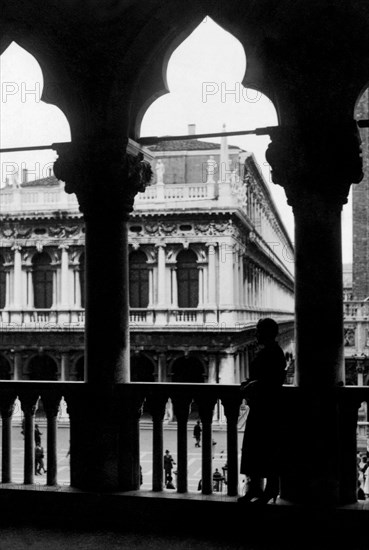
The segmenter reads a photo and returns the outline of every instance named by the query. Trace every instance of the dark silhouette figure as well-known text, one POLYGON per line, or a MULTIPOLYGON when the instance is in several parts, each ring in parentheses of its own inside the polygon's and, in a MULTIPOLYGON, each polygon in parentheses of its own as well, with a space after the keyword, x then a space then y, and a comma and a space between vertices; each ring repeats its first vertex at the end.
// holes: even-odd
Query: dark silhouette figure
POLYGON ((34 435, 35 443, 36 447, 37 445, 41 445, 41 439, 42 433, 39 429, 39 428, 38 424, 35 424, 34 435))
POLYGON ((240 471, 247 477, 246 493, 243 497, 239 498, 239 502, 251 502, 266 503, 277 498, 279 491, 280 455, 279 457, 281 419, 279 418, 280 402, 280 391, 286 376, 286 363, 285 356, 281 348, 275 340, 278 334, 278 325, 272 318, 264 318, 257 323, 257 338, 261 348, 250 365, 250 378, 241 384, 241 394, 246 400, 249 407, 249 412, 246 422, 242 450, 240 471), (272 421, 272 430, 267 429, 272 421), (266 485, 263 491, 264 479, 266 479, 266 485))
POLYGON ((199 447, 202 445, 200 445, 202 429, 200 424, 200 420, 197 420, 197 422, 194 427, 193 432, 193 436, 195 439, 195 447, 199 447))
POLYGON ((173 466, 175 464, 174 460, 169 451, 170 450, 166 450, 165 452, 164 459, 164 464, 165 479, 164 481, 166 486, 168 481, 172 476, 172 472, 173 466))
POLYGON ((167 481, 166 484, 166 488, 169 489, 175 489, 175 487, 173 483, 173 479, 172 476, 169 476, 167 481))
POLYGON ((222 490, 222 483, 224 480, 224 478, 217 468, 216 468, 214 473, 213 474, 213 485, 214 491, 219 492, 222 490))
POLYGON ((46 470, 44 466, 44 452, 43 447, 39 444, 37 444, 35 448, 35 474, 37 475, 41 475, 42 473, 46 473, 46 470))
POLYGON ((359 480, 358 482, 357 499, 360 500, 366 500, 366 497, 364 491, 361 486, 361 482, 359 480))

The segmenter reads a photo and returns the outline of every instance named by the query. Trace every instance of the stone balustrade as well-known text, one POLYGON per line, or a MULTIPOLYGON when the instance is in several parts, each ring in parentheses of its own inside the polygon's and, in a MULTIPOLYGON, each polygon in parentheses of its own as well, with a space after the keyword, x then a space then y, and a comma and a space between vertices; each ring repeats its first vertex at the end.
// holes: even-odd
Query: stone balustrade
POLYGON ((343 308, 344 316, 345 320, 356 319, 369 319, 369 301, 362 301, 357 300, 353 301, 345 301, 343 304, 343 308))
MULTIPOLYGON (((292 321, 293 317, 290 312, 253 307, 244 307, 234 310, 219 308, 178 308, 172 309, 162 308, 135 308, 130 310, 130 325, 132 330, 146 326, 151 327, 156 325, 161 326, 195 325, 201 328, 215 328, 215 324, 233 327, 257 322, 262 317, 269 316, 281 321, 286 320, 292 321)), ((85 323, 85 309, 49 309, 15 310, 0 310, 0 326, 2 330, 61 330, 65 329, 72 330, 83 330, 85 323)))
POLYGON ((64 183, 57 187, 47 188, 39 187, 21 188, 5 188, 1 190, 0 211, 1 214, 10 214, 16 212, 27 212, 65 210, 78 211, 79 207, 76 195, 68 194, 64 192, 64 183))
MULTIPOLYGON (((212 469, 213 414, 216 403, 221 403, 224 408, 227 434, 226 438, 227 492, 229 497, 237 497, 239 490, 239 465, 238 424, 242 414, 239 385, 151 383, 116 384, 111 397, 117 410, 125 414, 114 419, 125 431, 129 425, 130 440, 120 458, 122 472, 127 471, 127 460, 134 475, 121 480, 121 491, 140 490, 140 459, 139 438, 141 412, 144 404, 152 419, 152 491, 163 491, 163 462, 164 436, 163 425, 166 403, 171 399, 175 421, 172 426, 177 430, 177 493, 188 493, 188 459, 187 438, 189 414, 191 403, 196 403, 202 425, 201 467, 202 493, 207 496, 213 492, 212 469)), ((38 402, 42 400, 47 426, 47 485, 56 487, 58 483, 57 472, 57 432, 58 412, 61 399, 65 399, 70 416, 71 466, 71 477, 73 481, 74 453, 74 444, 79 417, 77 413, 86 401, 91 390, 88 384, 80 382, 14 382, 2 381, 0 385, 0 409, 2 421, 2 484, 9 484, 12 480, 12 454, 11 433, 14 405, 17 397, 20 402, 24 417, 24 485, 34 484, 34 420, 38 402)), ((340 426, 340 430, 351 430, 352 448, 344 450, 344 474, 354 484, 356 473, 356 447, 357 411, 363 401, 369 402, 369 387, 342 387, 336 389, 335 398, 343 414, 340 426), (346 460, 351 453, 351 460, 346 460)), ((287 432, 291 418, 288 412, 303 395, 299 387, 283 386, 281 404, 287 432)), ((292 444, 282 437, 282 446, 292 444)))

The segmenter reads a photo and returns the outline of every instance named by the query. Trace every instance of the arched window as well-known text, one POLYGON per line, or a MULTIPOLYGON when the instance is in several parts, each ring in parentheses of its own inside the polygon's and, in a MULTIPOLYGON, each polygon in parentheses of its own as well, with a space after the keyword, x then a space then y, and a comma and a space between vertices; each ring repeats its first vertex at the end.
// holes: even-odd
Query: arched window
POLYGON ((35 308, 51 308, 53 301, 53 270, 51 266, 51 260, 49 255, 45 252, 39 253, 34 256, 32 261, 33 267, 33 278, 34 300, 34 304, 35 308))
POLYGON ((178 294, 178 307, 183 308, 194 308, 198 306, 199 296, 199 283, 198 270, 196 260, 196 254, 190 250, 182 250, 177 257, 177 272, 178 294))
POLYGON ((3 256, 0 255, 0 309, 4 308, 6 304, 6 273, 4 264, 4 260, 3 256))
POLYGON ((85 253, 80 254, 79 263, 79 281, 80 287, 81 303, 81 307, 85 309, 85 253))
POLYGON ((149 275, 147 263, 147 258, 144 252, 140 251, 133 251, 129 257, 129 288, 130 308, 144 308, 148 307, 149 299, 149 275))

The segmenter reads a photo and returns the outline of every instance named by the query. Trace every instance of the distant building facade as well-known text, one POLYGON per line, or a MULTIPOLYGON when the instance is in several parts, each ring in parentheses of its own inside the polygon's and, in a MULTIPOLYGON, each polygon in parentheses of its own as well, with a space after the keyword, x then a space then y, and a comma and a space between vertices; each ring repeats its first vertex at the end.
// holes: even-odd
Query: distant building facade
MULTIPOLYGON (((238 148, 193 140, 163 142, 146 150, 146 154, 151 160, 155 176, 151 186, 137 196, 129 224, 129 265, 132 381, 227 383, 239 383, 248 373, 248 366, 255 350, 255 324, 260 317, 271 316, 280 323, 280 345, 293 357, 294 305, 293 247, 277 211, 268 188, 252 154, 238 148)), ((0 378, 22 380, 84 380, 84 222, 75 196, 64 193, 64 184, 52 176, 40 180, 9 184, 0 190, 0 314, 1 330, 0 353, 0 378)))

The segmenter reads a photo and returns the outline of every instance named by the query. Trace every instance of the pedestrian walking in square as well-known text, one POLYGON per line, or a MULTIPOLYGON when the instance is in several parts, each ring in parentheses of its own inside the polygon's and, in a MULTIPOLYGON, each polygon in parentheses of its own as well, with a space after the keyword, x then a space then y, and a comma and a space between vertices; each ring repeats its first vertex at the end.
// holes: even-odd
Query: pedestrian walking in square
POLYGON ((193 436, 195 439, 195 447, 199 447, 202 445, 200 445, 202 429, 200 424, 200 420, 197 420, 197 422, 194 427, 193 432, 193 436))

